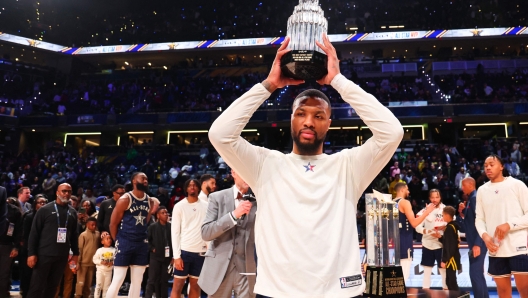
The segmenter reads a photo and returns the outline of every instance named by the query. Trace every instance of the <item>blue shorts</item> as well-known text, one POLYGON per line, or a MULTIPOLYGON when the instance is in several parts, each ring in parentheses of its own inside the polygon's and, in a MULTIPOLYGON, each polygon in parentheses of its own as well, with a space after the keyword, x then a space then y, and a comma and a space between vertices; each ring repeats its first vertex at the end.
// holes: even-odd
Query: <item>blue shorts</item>
POLYGON ((438 249, 432 250, 425 248, 427 247, 422 247, 422 259, 420 264, 423 266, 432 267, 435 265, 435 260, 437 266, 440 266, 442 257, 442 248, 438 249))
POLYGON ((148 242, 135 242, 124 239, 117 238, 115 244, 116 254, 115 252, 114 266, 129 266, 133 265, 142 266, 147 266, 149 263, 149 249, 148 242))
POLYGON ((185 278, 189 277, 197 279, 200 275, 205 259, 206 258, 198 253, 189 252, 181 250, 181 257, 184 263, 184 267, 181 271, 174 268, 174 274, 175 278, 185 278))
POLYGON ((509 277, 513 274, 519 273, 528 274, 528 254, 523 254, 510 257, 489 257, 489 261, 488 274, 494 277, 509 277))

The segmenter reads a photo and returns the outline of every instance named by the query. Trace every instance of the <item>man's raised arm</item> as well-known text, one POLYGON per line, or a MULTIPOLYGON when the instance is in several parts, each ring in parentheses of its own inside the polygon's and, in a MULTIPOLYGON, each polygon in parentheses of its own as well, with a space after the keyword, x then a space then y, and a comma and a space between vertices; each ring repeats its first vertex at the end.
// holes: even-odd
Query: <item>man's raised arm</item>
POLYGON ((268 150, 261 147, 254 146, 241 137, 241 133, 253 114, 257 109, 271 94, 274 90, 290 85, 297 85, 303 83, 303 81, 283 77, 280 68, 280 58, 290 50, 286 50, 289 41, 288 37, 281 46, 278 51, 267 79, 260 84, 257 84, 230 105, 213 123, 209 131, 209 138, 211 143, 226 162, 231 167, 251 186, 255 186, 260 166, 266 153, 268 150))
POLYGON ((403 137, 403 128, 400 122, 388 108, 384 106, 372 95, 366 92, 359 86, 345 78, 340 72, 336 50, 330 42, 328 36, 324 35, 323 39, 323 43, 316 42, 319 47, 327 54, 328 60, 328 74, 317 82, 321 84, 329 84, 340 93, 344 101, 350 104, 352 107, 373 133, 373 137, 360 147, 354 149, 353 159, 352 161, 356 187, 359 192, 363 192, 388 162, 398 147, 403 137))

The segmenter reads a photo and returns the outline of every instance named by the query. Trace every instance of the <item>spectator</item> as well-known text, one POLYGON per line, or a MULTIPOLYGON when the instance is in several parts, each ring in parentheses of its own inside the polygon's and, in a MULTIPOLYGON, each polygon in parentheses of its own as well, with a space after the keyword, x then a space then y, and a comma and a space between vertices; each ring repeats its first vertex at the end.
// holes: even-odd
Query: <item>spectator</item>
POLYGON ((170 297, 175 297, 179 296, 183 288, 186 279, 189 278, 189 283, 190 289, 189 294, 189 298, 198 298, 200 295, 200 288, 197 282, 204 262, 204 254, 207 248, 206 243, 199 232, 206 216, 207 208, 207 203, 198 198, 200 182, 195 179, 190 179, 185 182, 184 187, 187 197, 177 204, 175 206, 173 210, 171 232, 172 245, 173 249, 174 277, 172 292, 170 297))
POLYGON ((27 212, 31 210, 31 205, 29 201, 31 194, 29 187, 22 187, 17 190, 18 199, 18 203, 21 214, 25 214, 27 212))
POLYGON ((400 174, 399 162, 397 161, 395 161, 393 166, 390 167, 390 176, 394 178, 395 176, 400 174))
POLYGON ((469 177, 469 175, 466 171, 465 168, 461 167, 458 173, 456 174, 455 179, 455 185, 458 190, 460 190, 462 185, 462 180, 468 177, 469 177))
POLYGON ((75 296, 78 297, 89 298, 94 274, 95 274, 95 265, 93 262, 93 258, 98 248, 100 240, 100 233, 97 229, 97 220, 93 217, 88 217, 86 224, 86 230, 79 235, 79 254, 77 268, 77 283, 75 296))
POLYGON ((97 218, 98 228, 100 232, 109 232, 109 228, 112 212, 114 210, 117 200, 125 194, 124 186, 120 184, 117 184, 112 187, 112 198, 106 200, 102 202, 99 209, 99 213, 97 218))
MULTIPOLYGON (((416 232, 423 235, 422 242, 422 259, 420 264, 423 266, 424 270, 422 285, 423 289, 428 289, 430 288, 432 269, 436 263, 437 267, 441 264, 442 252, 442 243, 438 240, 441 236, 439 229, 445 226, 445 222, 443 221, 442 212, 445 206, 441 201, 440 192, 436 189, 431 189, 429 192, 429 202, 437 207, 426 217, 426 220, 415 228, 416 232)), ((441 268, 439 270, 442 277, 442 281, 443 289, 447 289, 447 285, 445 283, 445 269, 441 268)), ((418 212, 417 216, 421 216, 425 210, 424 208, 422 211, 418 212)))
POLYGON ((21 236, 21 215, 18 202, 15 198, 9 198, 7 206, 7 226, 2 230, 0 230, 0 295, 4 297, 10 297, 10 292, 11 269, 15 258, 17 257, 20 248, 21 236))
POLYGON ((85 194, 82 195, 82 203, 84 203, 84 201, 91 201, 94 206, 97 198, 94 194, 93 189, 94 188, 89 187, 85 189, 85 194))
POLYGON ((29 298, 49 297, 53 297, 56 292, 63 274, 63 270, 56 270, 66 266, 70 249, 73 253, 72 263, 76 266, 79 253, 78 244, 77 223, 77 212, 72 208, 68 204, 72 191, 71 186, 67 184, 60 184, 57 190, 55 202, 42 207, 35 215, 30 233, 28 247, 28 266, 33 269, 31 281, 31 286, 28 295, 29 298))
POLYGON ((157 211, 157 217, 158 221, 148 227, 148 236, 150 256, 149 267, 149 277, 146 291, 145 298, 151 298, 154 292, 156 298, 167 298, 168 294, 168 281, 170 276, 167 270, 168 266, 173 264, 172 251, 173 251, 171 235, 171 223, 168 222, 169 216, 167 210, 164 206, 160 206, 157 211))
POLYGON ((487 249, 482 239, 478 233, 475 225, 476 207, 476 183, 474 179, 469 177, 462 180, 462 192, 469 197, 466 203, 460 203, 459 208, 459 218, 461 218, 465 227, 465 234, 467 243, 470 250, 469 256, 470 260, 469 267, 471 284, 475 297, 484 298, 489 298, 489 294, 487 288, 484 276, 484 263, 487 252, 487 249))
POLYGON ((216 190, 216 180, 212 175, 208 174, 205 174, 201 176, 200 181, 201 189, 200 193, 198 197, 205 202, 209 201, 208 200, 208 196, 213 192, 216 190))
POLYGON ((395 185, 398 183, 406 183, 405 181, 400 178, 400 174, 395 174, 394 178, 390 184, 389 187, 389 193, 391 193, 394 199, 396 196, 395 185))
POLYGON ((42 195, 37 195, 33 203, 31 210, 23 215, 22 220, 22 244, 19 253, 20 279, 20 293, 23 298, 27 296, 31 279, 32 273, 32 268, 28 267, 27 263, 28 253, 28 242, 33 220, 36 212, 43 206, 48 202, 45 196, 41 194, 42 195))
POLYGON ((111 283, 112 276, 113 262, 115 254, 115 248, 111 246, 112 244, 112 240, 108 232, 101 232, 101 242, 103 246, 97 250, 93 258, 93 262, 96 266, 96 285, 94 293, 94 298, 106 297, 107 290, 111 283))
POLYGON ((459 289, 456 279, 457 274, 461 268, 459 246, 459 238, 458 234, 459 230, 457 222, 453 220, 455 215, 456 211, 452 206, 446 206, 443 210, 443 219, 447 224, 441 240, 443 246, 441 268, 446 269, 446 284, 449 291, 458 291, 459 289))
POLYGON ((44 194, 46 194, 47 197, 53 197, 53 192, 56 185, 56 180, 52 178, 52 173, 50 172, 45 180, 43 181, 42 186, 44 194))

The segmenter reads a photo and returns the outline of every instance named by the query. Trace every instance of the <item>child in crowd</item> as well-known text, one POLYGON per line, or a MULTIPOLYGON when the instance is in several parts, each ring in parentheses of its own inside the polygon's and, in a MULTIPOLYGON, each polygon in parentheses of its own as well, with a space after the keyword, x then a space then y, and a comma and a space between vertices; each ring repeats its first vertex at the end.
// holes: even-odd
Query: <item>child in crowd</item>
POLYGON ((95 266, 92 260, 99 246, 99 242, 100 234, 97 230, 97 220, 91 216, 86 222, 86 230, 79 235, 79 253, 77 271, 77 280, 75 296, 77 298, 81 297, 85 298, 89 298, 91 291, 91 287, 95 270, 95 266))
POLYGON ((113 265, 113 261, 115 253, 115 248, 111 246, 112 240, 110 234, 104 231, 101 236, 101 242, 103 246, 97 250, 93 258, 93 263, 97 266, 96 277, 96 285, 95 289, 94 298, 106 297, 106 293, 111 282, 112 276, 113 265))
POLYGON ((448 206, 443 209, 443 220, 448 223, 445 229, 444 234, 441 240, 443 244, 442 258, 441 267, 446 269, 446 283, 449 290, 459 290, 456 277, 457 271, 461 269, 459 246, 459 237, 458 235, 459 227, 454 218, 456 210, 452 206, 448 206))
POLYGON ((149 277, 145 295, 145 298, 151 298, 154 293, 156 298, 166 298, 168 295, 168 282, 170 276, 167 270, 168 266, 172 263, 172 248, 171 227, 171 223, 168 222, 169 216, 167 209, 161 205, 158 209, 156 214, 158 221, 148 227, 148 238, 150 254, 149 271, 149 277))

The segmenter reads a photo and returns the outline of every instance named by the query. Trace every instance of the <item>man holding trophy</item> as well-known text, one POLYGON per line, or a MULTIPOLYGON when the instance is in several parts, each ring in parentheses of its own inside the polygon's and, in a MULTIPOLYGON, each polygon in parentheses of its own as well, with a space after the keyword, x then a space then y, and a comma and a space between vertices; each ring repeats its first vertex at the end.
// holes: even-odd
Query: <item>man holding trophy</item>
MULTIPOLYGON (((293 140, 293 152, 287 154, 252 145, 241 137, 241 133, 254 112, 276 89, 303 83, 302 79, 287 77, 281 69, 281 58, 290 54, 297 65, 288 65, 293 73, 304 64, 310 64, 310 52, 290 52, 288 45, 295 37, 288 26, 288 36, 278 51, 268 78, 245 93, 220 115, 210 128, 209 135, 210 141, 222 157, 250 186, 258 199, 259 208, 255 225, 255 237, 258 260, 257 279, 254 292, 267 297, 351 297, 361 295, 365 289, 360 264, 360 255, 355 216, 358 200, 366 188, 391 158, 403 136, 402 126, 395 116, 374 97, 340 74, 339 63, 336 52, 324 30, 313 30, 314 22, 307 25, 297 24, 299 28, 311 28, 310 32, 322 34, 317 36, 301 33, 306 39, 312 38, 320 51, 326 53, 327 65, 322 77, 315 77, 320 85, 332 85, 353 108, 373 133, 373 137, 361 146, 330 155, 323 154, 323 143, 331 122, 331 109, 329 100, 324 93, 313 89, 307 90, 298 95, 293 104, 291 120, 291 132, 293 140)), ((317 0, 302 0, 294 13, 308 14, 319 13, 317 0)), ((297 21, 311 19, 302 15, 297 21)))

